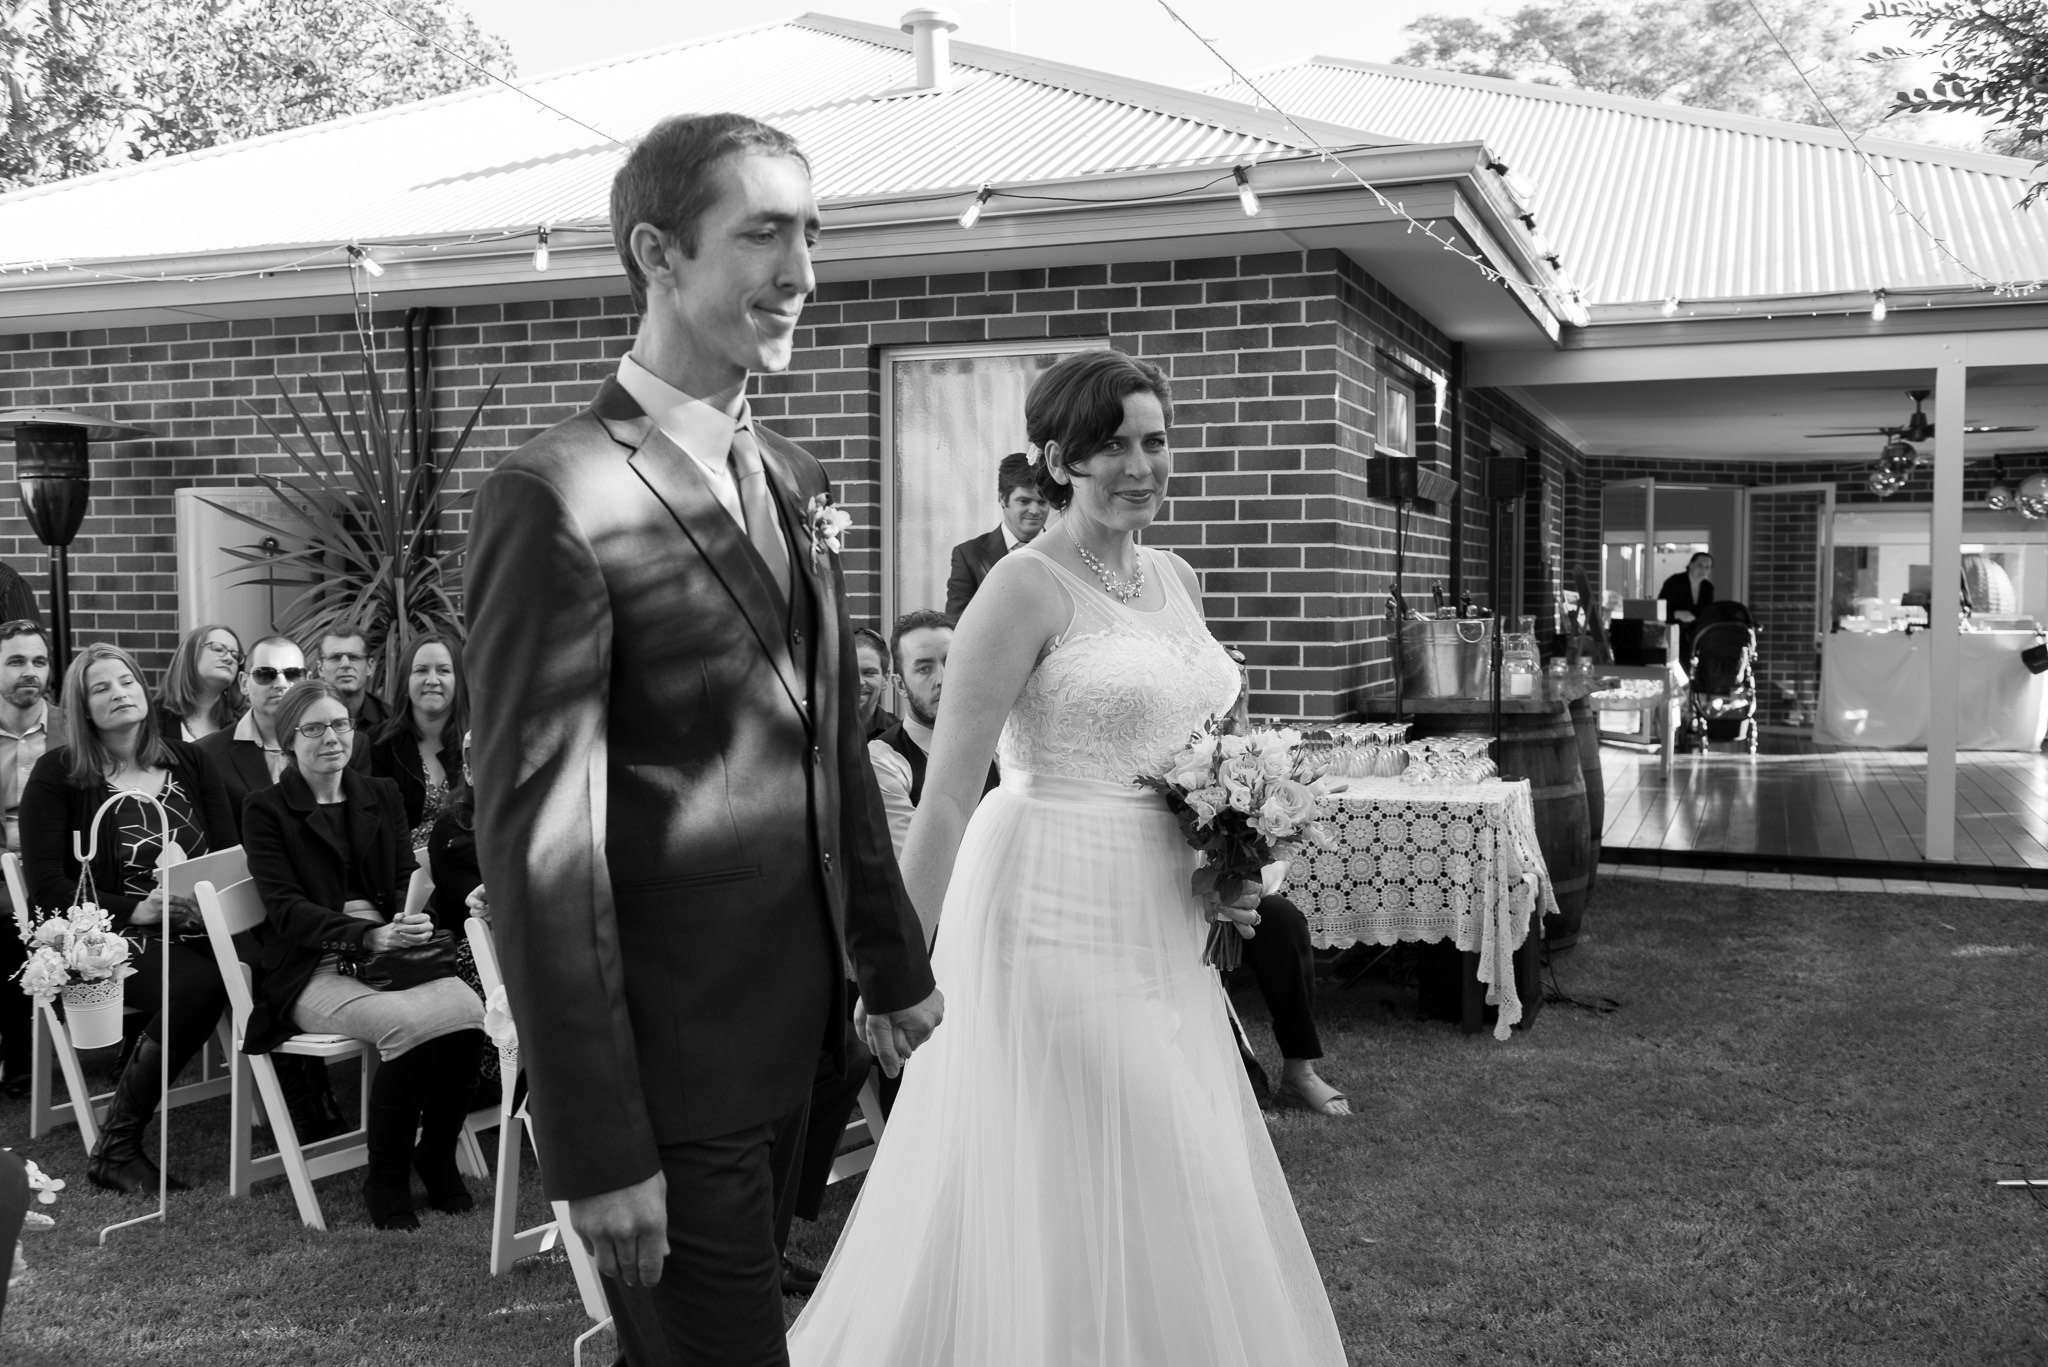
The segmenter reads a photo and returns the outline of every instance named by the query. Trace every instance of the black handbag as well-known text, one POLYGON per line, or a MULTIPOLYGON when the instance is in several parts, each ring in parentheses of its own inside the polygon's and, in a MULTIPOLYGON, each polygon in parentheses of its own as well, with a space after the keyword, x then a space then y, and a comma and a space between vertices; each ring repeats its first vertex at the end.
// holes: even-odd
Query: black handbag
POLYGON ((2037 639, 2037 643, 2020 651, 2020 660, 2031 673, 2038 675, 2048 671, 2048 644, 2037 639))
POLYGON ((367 952, 337 967, 344 975, 355 977, 366 986, 382 991, 401 991, 439 979, 457 976, 456 948, 452 932, 438 928, 423 944, 396 949, 367 952))

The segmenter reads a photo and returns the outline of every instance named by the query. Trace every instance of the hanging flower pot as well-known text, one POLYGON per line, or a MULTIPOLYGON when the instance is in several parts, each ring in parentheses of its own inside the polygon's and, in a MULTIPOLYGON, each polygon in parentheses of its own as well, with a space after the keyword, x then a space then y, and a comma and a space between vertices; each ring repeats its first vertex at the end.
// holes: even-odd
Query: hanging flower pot
POLYGON ((120 979, 110 978, 66 985, 61 992, 67 1027, 73 1047, 80 1050, 106 1048, 121 1042, 124 992, 120 979))

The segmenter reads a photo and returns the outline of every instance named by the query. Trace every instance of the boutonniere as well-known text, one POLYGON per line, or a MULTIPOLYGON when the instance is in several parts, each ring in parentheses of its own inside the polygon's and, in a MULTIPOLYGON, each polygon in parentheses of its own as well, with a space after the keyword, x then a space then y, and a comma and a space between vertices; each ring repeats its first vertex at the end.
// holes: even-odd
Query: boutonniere
POLYGON ((815 494, 806 506, 805 518, 811 540, 811 553, 814 570, 821 570, 821 552, 828 552, 836 558, 843 550, 843 535, 853 522, 852 516, 836 504, 831 493, 815 494))

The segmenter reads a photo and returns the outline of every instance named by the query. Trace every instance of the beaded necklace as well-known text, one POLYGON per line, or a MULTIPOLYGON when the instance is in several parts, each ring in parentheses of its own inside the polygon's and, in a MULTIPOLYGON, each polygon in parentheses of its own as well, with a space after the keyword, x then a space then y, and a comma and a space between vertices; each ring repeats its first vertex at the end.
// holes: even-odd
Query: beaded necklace
POLYGON ((1106 592, 1126 605, 1143 591, 1146 581, 1144 566, 1138 546, 1133 545, 1133 574, 1127 578, 1114 575, 1105 563, 1093 554, 1075 538, 1069 538, 1084 564, 1097 576, 1106 592))

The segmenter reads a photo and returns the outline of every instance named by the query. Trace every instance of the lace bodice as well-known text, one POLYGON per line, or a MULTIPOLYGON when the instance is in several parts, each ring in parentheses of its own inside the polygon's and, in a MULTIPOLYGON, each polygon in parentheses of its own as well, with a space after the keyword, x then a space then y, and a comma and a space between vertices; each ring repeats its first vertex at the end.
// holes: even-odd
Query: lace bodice
POLYGON ((1074 608, 1071 623, 1029 676, 1000 738, 998 756, 1003 771, 1120 782, 1158 771, 1202 726, 1231 707, 1241 684, 1238 668, 1208 631, 1177 573, 1153 551, 1149 570, 1164 587, 1165 604, 1147 613, 1125 607, 1036 549, 1025 545, 1012 554, 1031 554, 1063 588, 1074 608))

